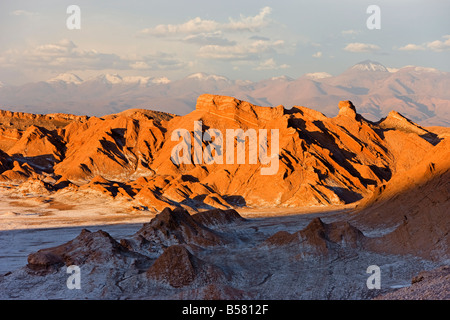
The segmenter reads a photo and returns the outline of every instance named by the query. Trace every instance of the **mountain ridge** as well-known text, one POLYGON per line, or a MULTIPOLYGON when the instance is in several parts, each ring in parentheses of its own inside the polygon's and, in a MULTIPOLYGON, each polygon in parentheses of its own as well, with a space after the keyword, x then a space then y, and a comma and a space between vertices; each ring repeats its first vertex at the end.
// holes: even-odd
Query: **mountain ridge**
MULTIPOLYGON (((103 117, 39 116, 21 113, 0 112, 0 122, 13 124, 0 130, 0 148, 3 152, 0 179, 6 182, 25 182, 28 178, 46 179, 59 186, 68 185, 88 189, 92 187, 115 198, 119 194, 128 198, 137 205, 143 205, 152 210, 161 210, 165 207, 206 207, 229 208, 241 202, 248 206, 308 206, 352 203, 370 195, 382 184, 388 181, 397 173, 408 169, 439 145, 446 136, 440 132, 436 133, 418 125, 396 112, 377 122, 366 120, 351 101, 341 101, 336 108, 338 112, 337 116, 330 118, 315 110, 300 106, 287 109, 280 105, 276 107, 262 107, 228 96, 204 94, 198 97, 196 109, 184 116, 143 109, 132 109, 103 117), (213 128, 224 134, 229 129, 236 129, 261 131, 275 129, 279 130, 279 149, 277 171, 272 175, 265 176, 260 174, 264 164, 236 163, 186 164, 174 164, 171 156, 179 143, 170 138, 176 130, 187 130, 192 136, 196 123, 202 123, 202 136, 207 128, 213 128), (277 194, 267 189, 266 184, 277 185, 277 194)), ((273 138, 267 140, 267 150, 272 150, 273 138)), ((208 141, 202 141, 202 148, 206 148, 208 141)))
POLYGON ((77 75, 64 74, 43 82, 31 83, 19 86, 0 86, 0 102, 6 109, 34 113, 72 113, 80 115, 101 116, 122 111, 133 107, 164 111, 174 114, 184 115, 194 110, 197 97, 205 92, 233 96, 257 105, 272 106, 282 104, 288 107, 301 103, 332 117, 337 114, 335 106, 338 101, 349 99, 358 105, 361 113, 368 119, 374 121, 386 116, 390 110, 397 110, 415 122, 424 125, 450 126, 450 97, 447 89, 450 85, 450 74, 431 68, 408 66, 397 69, 388 68, 377 62, 368 60, 354 65, 338 75, 332 75, 322 72, 307 73, 295 79, 287 76, 275 77, 255 82, 243 80, 231 80, 223 76, 201 72, 191 74, 181 79, 171 80, 165 77, 137 76, 123 76, 111 74, 100 75, 80 82, 77 75))

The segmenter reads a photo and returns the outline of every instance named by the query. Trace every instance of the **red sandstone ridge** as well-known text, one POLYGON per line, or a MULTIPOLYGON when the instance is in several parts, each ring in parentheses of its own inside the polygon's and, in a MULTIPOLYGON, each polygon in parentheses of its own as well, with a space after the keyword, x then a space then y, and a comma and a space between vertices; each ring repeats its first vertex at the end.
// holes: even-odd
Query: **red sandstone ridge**
MULTIPOLYGON (((0 177, 1 181, 20 182, 31 178, 42 179, 53 179, 55 190, 79 186, 79 192, 91 190, 112 198, 126 199, 155 212, 166 208, 184 207, 189 210, 251 206, 269 207, 278 206, 309 206, 351 203, 371 195, 376 188, 420 162, 425 155, 433 152, 439 141, 436 134, 418 126, 395 112, 377 123, 365 120, 350 101, 340 101, 338 117, 330 118, 309 108, 298 106, 287 109, 282 106, 262 107, 230 97, 205 94, 198 98, 196 110, 182 117, 149 110, 133 109, 99 118, 64 115, 33 115, 3 111, 0 115, 0 177), (181 141, 171 141, 172 133, 185 128, 194 137, 194 123, 201 123, 202 136, 209 129, 216 129, 225 136, 227 130, 241 129, 245 132, 267 130, 267 154, 271 154, 274 145, 269 130, 276 129, 279 133, 279 158, 277 170, 271 175, 261 175, 262 169, 269 167, 257 160, 255 164, 250 164, 249 143, 246 143, 245 164, 239 164, 235 153, 233 163, 226 161, 225 140, 223 146, 224 163, 194 163, 194 147, 190 156, 191 163, 174 163, 171 159, 172 151, 181 141), (106 180, 102 182, 91 182, 99 177, 106 180)), ((203 139, 202 151, 211 144, 203 139)))
POLYGON ((338 115, 341 116, 347 116, 351 118, 355 119, 357 114, 356 111, 356 109, 352 102, 347 100, 348 101, 340 101, 338 105, 339 109, 339 111, 338 115))
POLYGON ((394 228, 392 232, 385 235, 382 240, 384 251, 392 253, 409 253, 419 255, 426 258, 436 260, 449 258, 450 239, 449 235, 450 225, 449 212, 450 190, 450 140, 447 136, 435 146, 430 153, 423 157, 422 161, 412 166, 407 170, 394 175, 390 181, 376 188, 375 192, 360 203, 352 219, 360 225, 369 226, 373 229, 394 228))

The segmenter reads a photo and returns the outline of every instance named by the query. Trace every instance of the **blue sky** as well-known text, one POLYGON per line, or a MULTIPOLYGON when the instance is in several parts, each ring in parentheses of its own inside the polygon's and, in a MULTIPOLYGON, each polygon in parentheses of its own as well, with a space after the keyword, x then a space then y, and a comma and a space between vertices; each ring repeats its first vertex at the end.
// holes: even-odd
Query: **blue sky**
POLYGON ((309 72, 327 72, 335 76, 357 62, 368 59, 378 61, 389 67, 397 68, 407 65, 417 65, 450 71, 450 2, 437 0, 417 1, 396 0, 384 1, 344 0, 340 1, 258 0, 219 0, 113 1, 49 0, 35 1, 1 0, 0 5, 0 82, 16 84, 47 79, 63 72, 73 72, 85 78, 102 73, 118 73, 122 75, 165 76, 174 81, 194 72, 203 72, 223 75, 233 79, 259 80, 276 76, 287 75, 295 78, 309 72), (81 12, 81 30, 69 30, 66 25, 67 7, 72 4, 79 5, 81 12), (369 5, 378 5, 381 10, 381 30, 369 30, 366 25, 369 15, 366 10, 369 5))

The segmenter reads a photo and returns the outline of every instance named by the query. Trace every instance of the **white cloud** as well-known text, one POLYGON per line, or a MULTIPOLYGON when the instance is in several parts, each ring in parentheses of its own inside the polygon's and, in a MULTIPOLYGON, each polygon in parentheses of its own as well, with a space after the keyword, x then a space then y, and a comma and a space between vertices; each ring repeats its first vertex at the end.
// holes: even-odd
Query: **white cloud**
POLYGON ((405 51, 419 51, 428 49, 437 52, 441 52, 450 49, 450 35, 445 35, 441 37, 446 40, 435 40, 430 42, 426 42, 421 44, 408 44, 402 47, 398 48, 398 50, 405 51))
POLYGON ((259 31, 268 26, 273 22, 270 18, 272 9, 267 6, 260 9, 257 14, 248 16, 241 15, 237 18, 231 17, 224 21, 218 21, 215 19, 205 19, 198 17, 176 24, 161 24, 147 29, 141 30, 140 35, 149 35, 162 38, 174 39, 183 43, 188 43, 200 45, 196 53, 197 57, 203 59, 207 59, 229 61, 251 61, 263 61, 261 65, 257 66, 258 70, 288 68, 289 66, 285 64, 278 65, 272 60, 268 59, 272 55, 277 53, 284 48, 286 48, 284 40, 272 40, 265 34, 262 36, 254 33, 259 31), (250 37, 244 33, 251 32, 250 37))
POLYGON ((39 14, 36 12, 32 12, 24 10, 17 10, 10 12, 10 15, 15 16, 35 16, 39 14))
POLYGON ((311 57, 318 58, 322 57, 322 52, 320 51, 317 52, 312 55, 313 56, 311 57))
POLYGON ((425 50, 425 48, 423 46, 414 44, 408 44, 402 47, 398 48, 398 50, 403 51, 416 51, 425 50))
POLYGON ((257 40, 270 41, 270 38, 258 35, 254 35, 248 38, 251 40, 257 40))
POLYGON ((161 24, 151 28, 147 28, 140 31, 140 35, 168 36, 173 35, 187 34, 210 33, 218 31, 244 31, 255 32, 268 25, 269 21, 266 17, 271 14, 272 9, 269 7, 263 7, 257 15, 248 17, 241 15, 239 19, 237 20, 230 18, 228 23, 222 23, 212 20, 205 20, 199 17, 197 17, 181 24, 161 24))
POLYGON ((378 46, 373 44, 361 43, 350 43, 343 49, 350 52, 363 53, 379 51, 381 48, 378 46))
POLYGON ((150 65, 149 65, 144 61, 137 61, 130 63, 130 65, 131 69, 138 70, 147 70, 151 69, 150 65))
POLYGON ((357 35, 361 33, 362 32, 358 30, 348 29, 350 30, 345 30, 341 31, 341 34, 344 35, 357 35))
POLYGON ((444 35, 443 38, 447 40, 443 40, 445 41, 437 40, 433 41, 426 44, 427 48, 428 48, 434 51, 439 52, 450 49, 450 35, 444 35))
POLYGON ((213 32, 218 29, 219 25, 216 21, 210 20, 202 20, 199 16, 182 24, 177 25, 169 24, 165 25, 161 24, 153 28, 149 28, 141 30, 141 35, 147 35, 164 36, 172 34, 187 34, 207 32, 213 32))
POLYGON ((48 57, 63 55, 72 53, 77 46, 70 40, 66 39, 63 39, 57 43, 40 45, 30 50, 29 50, 25 52, 31 56, 50 56, 48 57))
POLYGON ((263 61, 255 68, 253 69, 258 70, 266 70, 285 69, 290 67, 290 66, 286 64, 278 65, 273 58, 269 58, 269 59, 263 61))
POLYGON ((186 42, 191 43, 203 45, 220 45, 224 46, 235 45, 236 43, 235 41, 231 41, 224 37, 221 31, 215 31, 217 32, 209 33, 191 34, 186 36, 182 40, 186 42))
POLYGON ((268 15, 272 12, 272 8, 265 6, 267 7, 262 8, 259 13, 255 16, 251 17, 246 17, 241 15, 239 20, 233 20, 231 17, 229 23, 224 25, 224 28, 228 30, 240 31, 244 31, 255 32, 268 25, 268 20, 266 19, 268 15))
POLYGON ((62 72, 66 70, 100 70, 107 69, 130 70, 144 70, 179 69, 185 67, 187 64, 179 60, 172 55, 164 53, 158 53, 141 56, 124 57, 111 53, 103 53, 93 49, 88 50, 80 49, 74 42, 64 39, 56 43, 44 44, 23 51, 13 50, 9 50, 3 53, 1 61, 3 66, 20 68, 39 69, 44 69, 62 72))
POLYGON ((257 40, 249 44, 239 44, 232 46, 207 45, 200 48, 197 55, 203 58, 225 60, 244 60, 255 59, 262 54, 267 53, 275 53, 277 48, 282 48, 284 45, 284 40, 279 40, 270 42, 270 41, 257 40))
POLYGON ((276 69, 277 67, 277 65, 273 58, 271 58, 261 62, 255 69, 256 70, 269 70, 276 69))

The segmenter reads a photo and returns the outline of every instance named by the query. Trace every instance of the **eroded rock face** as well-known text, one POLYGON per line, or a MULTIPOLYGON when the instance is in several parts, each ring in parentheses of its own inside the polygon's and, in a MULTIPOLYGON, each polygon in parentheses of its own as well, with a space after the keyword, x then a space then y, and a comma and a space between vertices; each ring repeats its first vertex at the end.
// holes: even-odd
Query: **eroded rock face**
POLYGON ((104 264, 111 264, 117 267, 123 267, 137 260, 149 260, 144 256, 130 251, 115 240, 107 233, 103 231, 91 232, 84 228, 78 237, 66 243, 56 247, 46 249, 42 249, 28 256, 28 268, 32 270, 44 273, 48 272, 52 272, 65 265, 66 266, 74 265, 81 266, 88 263, 101 265, 104 264))
POLYGON ((196 257, 183 246, 181 245, 174 245, 167 248, 164 252, 152 265, 146 272, 146 277, 159 281, 166 282, 175 288, 183 287, 195 283, 201 286, 210 283, 216 283, 225 280, 225 275, 221 269, 196 257))
POLYGON ((53 130, 61 128, 74 121, 81 121, 79 122, 87 121, 89 117, 85 116, 79 116, 68 114, 58 113, 42 115, 44 114, 36 114, 21 112, 15 112, 0 110, 0 120, 2 123, 2 127, 18 129, 23 130, 27 128, 32 125, 34 125, 46 128, 48 130, 53 130))
POLYGON ((350 117, 354 119, 356 118, 356 109, 352 102, 348 100, 346 101, 340 101, 338 105, 339 109, 339 115, 345 115, 350 117))
POLYGON ((450 141, 447 137, 435 146, 432 153, 426 154, 419 163, 405 170, 400 174, 395 176, 388 182, 379 188, 376 193, 360 202, 356 210, 352 215, 352 221, 371 230, 391 228, 391 231, 383 235, 377 240, 373 240, 370 245, 372 250, 389 253, 400 254, 411 254, 435 261, 450 259, 450 237, 449 233, 450 227, 449 211, 450 191, 450 141))
POLYGON ((218 227, 235 223, 242 223, 246 221, 235 210, 211 210, 192 216, 183 209, 172 210, 167 208, 129 239, 123 239, 120 243, 113 239, 108 233, 103 231, 91 232, 85 229, 74 239, 58 246, 40 250, 28 256, 27 274, 32 277, 53 276, 58 274, 65 267, 72 265, 79 266, 87 278, 88 286, 95 286, 95 279, 102 277, 99 272, 107 279, 106 287, 102 295, 107 296, 117 294, 117 286, 123 292, 130 284, 134 289, 150 281, 155 285, 168 285, 172 288, 188 288, 188 290, 201 290, 195 294, 206 294, 212 290, 217 295, 224 290, 226 294, 238 294, 240 290, 227 286, 230 276, 219 267, 198 257, 193 253, 192 248, 201 253, 202 247, 220 246, 230 242, 231 238, 224 238, 218 233, 206 227, 203 223, 218 227), (136 239, 142 239, 141 246, 135 252, 132 245, 136 245, 136 239), (144 247, 148 242, 158 246, 158 250, 151 246, 144 247))
POLYGON ((232 209, 226 210, 214 209, 211 210, 200 212, 193 215, 192 218, 197 222, 205 226, 223 225, 226 224, 238 222, 244 222, 247 220, 240 216, 236 210, 232 209))
POLYGON ((238 121, 245 121, 251 123, 255 123, 274 120, 280 118, 284 115, 284 107, 281 105, 273 108, 256 106, 250 103, 231 97, 207 94, 203 94, 198 98, 196 106, 196 111, 202 111, 223 116, 230 117, 238 121))
POLYGON ((326 236, 329 241, 336 243, 342 246, 346 246, 354 248, 360 248, 364 246, 367 240, 363 233, 357 228, 352 225, 346 221, 339 221, 325 225, 326 232, 326 236))
POLYGON ((325 255, 335 250, 334 246, 343 248, 347 247, 352 248, 363 248, 367 240, 363 233, 355 227, 344 221, 333 222, 328 224, 324 223, 320 218, 314 218, 304 229, 292 234, 285 231, 280 231, 265 240, 264 244, 271 246, 295 246, 299 252, 317 255, 325 255))
POLYGON ((202 246, 207 246, 223 244, 227 241, 217 233, 202 224, 192 217, 185 209, 177 208, 173 210, 166 208, 148 223, 143 226, 133 237, 142 245, 149 244, 166 247, 176 244, 194 244, 202 246))

